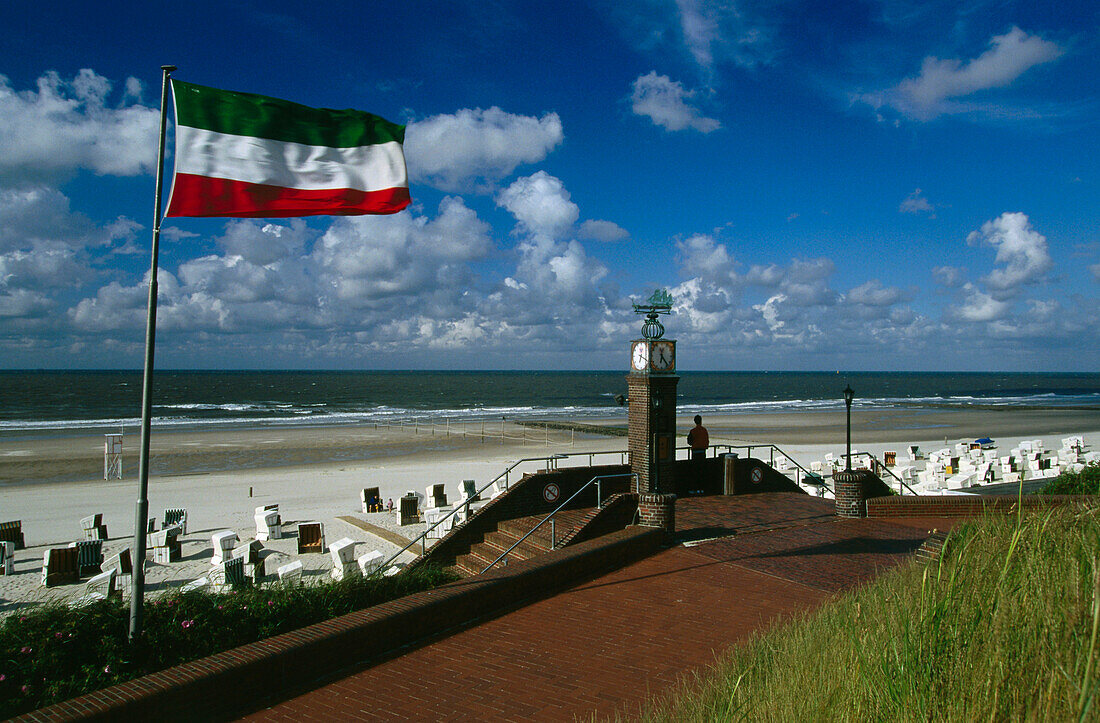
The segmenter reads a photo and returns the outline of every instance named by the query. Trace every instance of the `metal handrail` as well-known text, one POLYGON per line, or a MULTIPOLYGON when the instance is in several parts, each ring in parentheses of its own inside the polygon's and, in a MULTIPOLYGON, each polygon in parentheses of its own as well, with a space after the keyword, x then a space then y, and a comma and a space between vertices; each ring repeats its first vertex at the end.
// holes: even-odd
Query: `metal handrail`
POLYGON ((875 466, 880 470, 884 470, 898 482, 899 495, 903 494, 902 489, 903 485, 907 489, 914 495, 919 495, 916 491, 906 483, 895 473, 873 454, 865 451, 852 453, 852 458, 866 456, 875 462, 875 466))
MULTIPOLYGON (((626 452, 614 450, 605 452, 592 452, 557 454, 540 457, 524 458, 514 462, 496 477, 477 490, 473 496, 480 498, 483 493, 504 477, 504 491, 509 488, 508 477, 509 473, 521 464, 532 462, 546 462, 548 469, 557 469, 558 460, 571 457, 588 457, 590 467, 594 455, 609 454, 626 454, 626 452)), ((469 498, 464 502, 457 505, 430 527, 404 547, 378 566, 378 570, 384 570, 402 554, 420 542, 422 555, 426 552, 426 541, 428 534, 463 509, 465 509, 466 519, 470 518, 470 505, 473 498, 469 498)))
MULTIPOLYGON (((566 500, 511 546, 480 572, 481 575, 485 573, 503 559, 537 530, 546 522, 552 518, 591 484, 596 483, 597 487, 597 508, 602 508, 600 481, 620 477, 627 477, 636 478, 638 473, 620 473, 622 474, 596 476, 583 485, 566 500)), ((551 539, 551 549, 556 549, 556 535, 552 530, 551 539)))
POLYGON ((763 444, 735 445, 725 444, 723 445, 713 445, 712 448, 725 448, 726 450, 741 449, 747 450, 746 457, 751 457, 753 450, 763 448, 769 450, 770 454, 769 458, 770 462, 774 466, 775 453, 777 452, 785 458, 797 469, 802 473, 803 477, 811 477, 820 480, 821 484, 827 491, 832 492, 832 488, 825 482, 822 476, 808 470, 789 454, 774 444, 763 444))

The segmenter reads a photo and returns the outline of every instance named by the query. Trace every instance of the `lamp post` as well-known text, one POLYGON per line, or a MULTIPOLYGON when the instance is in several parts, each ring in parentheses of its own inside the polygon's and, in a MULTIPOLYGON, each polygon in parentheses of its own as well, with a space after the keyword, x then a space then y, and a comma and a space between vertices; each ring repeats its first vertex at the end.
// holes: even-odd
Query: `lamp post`
POLYGON ((847 414, 846 425, 847 434, 846 437, 846 471, 851 471, 851 408, 854 392, 848 384, 843 392, 845 401, 847 414))

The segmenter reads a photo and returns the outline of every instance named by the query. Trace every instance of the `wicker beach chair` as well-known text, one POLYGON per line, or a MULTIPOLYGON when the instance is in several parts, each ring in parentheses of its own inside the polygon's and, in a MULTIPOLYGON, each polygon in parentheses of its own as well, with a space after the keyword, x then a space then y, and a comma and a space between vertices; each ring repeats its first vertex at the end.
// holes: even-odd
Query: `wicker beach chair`
POLYGON ((287 564, 277 568, 277 575, 280 582, 292 583, 301 581, 304 565, 300 560, 295 560, 287 564))
POLYGON ((220 565, 230 558, 234 548, 240 541, 237 533, 231 530, 220 530, 211 536, 213 551, 211 562, 212 565, 220 565))
POLYGON ((426 487, 426 506, 439 508, 448 506, 447 498, 444 484, 434 484, 426 487))
POLYGON ((7 541, 0 541, 0 574, 6 575, 10 575, 14 574, 14 556, 15 546, 13 542, 7 541))
POLYGON ((323 553, 325 549, 324 542, 324 531, 322 523, 317 522, 315 523, 300 523, 298 526, 298 533, 297 550, 298 554, 311 553, 323 553))
POLYGON ((65 547, 61 548, 52 548, 45 551, 43 555, 42 576, 43 586, 50 587, 61 584, 74 583, 79 581, 77 558, 77 551, 75 547, 65 547))
POLYGON ((77 556, 78 577, 86 577, 98 574, 102 571, 101 567, 103 562, 102 540, 86 540, 75 542, 70 545, 76 549, 77 556))
POLYGON ((104 540, 108 539, 107 529, 106 525, 102 523, 102 514, 97 513, 81 519, 81 524, 84 540, 104 540))
POLYGON ((255 510, 254 520, 256 525, 256 539, 263 541, 282 538, 281 521, 277 505, 272 506, 258 507, 255 510))
POLYGON ((356 560, 361 575, 365 577, 375 574, 380 570, 380 566, 385 559, 381 551, 373 550, 360 556, 356 560))
POLYGON ((182 556, 182 546, 178 539, 182 529, 178 524, 164 528, 150 535, 150 543, 153 550, 154 562, 161 564, 167 564, 180 560, 182 556))
POLYGON ((382 503, 379 486, 370 488, 364 488, 361 492, 362 513, 382 512, 382 503))
POLYGON ((397 523, 402 526, 407 525, 419 523, 419 512, 418 514, 419 499, 414 495, 407 495, 399 499, 399 507, 395 512, 397 523))
POLYGON ((9 541, 14 543, 16 550, 20 550, 25 548, 24 534, 21 529, 21 520, 17 520, 0 523, 0 541, 9 541))
POLYGON ((224 592, 241 588, 248 584, 248 580, 245 574, 243 558, 238 557, 226 560, 215 567, 209 574, 210 587, 213 592, 224 592))
POLYGON ((181 530, 181 534, 187 535, 187 510, 183 508, 170 508, 165 510, 163 519, 162 528, 175 525, 179 525, 181 530))
POLYGON ((355 543, 352 539, 345 537, 331 544, 329 548, 333 564, 331 575, 335 580, 341 580, 359 573, 354 554, 355 543))
POLYGON ((262 581, 266 573, 262 552, 265 548, 260 540, 254 540, 239 545, 232 550, 231 557, 243 559, 245 564, 245 575, 254 584, 262 581))

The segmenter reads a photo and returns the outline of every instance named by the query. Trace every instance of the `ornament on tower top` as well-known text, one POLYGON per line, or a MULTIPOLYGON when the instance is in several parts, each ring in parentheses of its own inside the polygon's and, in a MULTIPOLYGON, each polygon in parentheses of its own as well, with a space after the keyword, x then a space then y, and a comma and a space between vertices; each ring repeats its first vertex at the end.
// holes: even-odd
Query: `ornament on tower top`
POLYGON ((658 319, 660 314, 670 314, 673 302, 673 298, 667 290, 656 289, 645 304, 633 303, 633 312, 647 315, 642 327, 642 335, 647 339, 658 339, 663 336, 665 329, 658 319))

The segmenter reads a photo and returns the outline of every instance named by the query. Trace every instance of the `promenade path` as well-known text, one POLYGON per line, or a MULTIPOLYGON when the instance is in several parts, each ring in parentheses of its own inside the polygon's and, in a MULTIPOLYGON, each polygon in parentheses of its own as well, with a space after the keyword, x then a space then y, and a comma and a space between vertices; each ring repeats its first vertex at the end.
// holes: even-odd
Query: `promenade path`
POLYGON ((713 664, 723 651, 763 629, 820 606, 836 595, 910 559, 933 529, 948 530, 957 521, 941 519, 842 520, 833 516, 833 502, 790 493, 690 498, 676 502, 678 545, 553 596, 423 644, 244 718, 253 721, 416 720, 559 720, 634 712, 648 695, 667 693, 683 676, 713 664))

